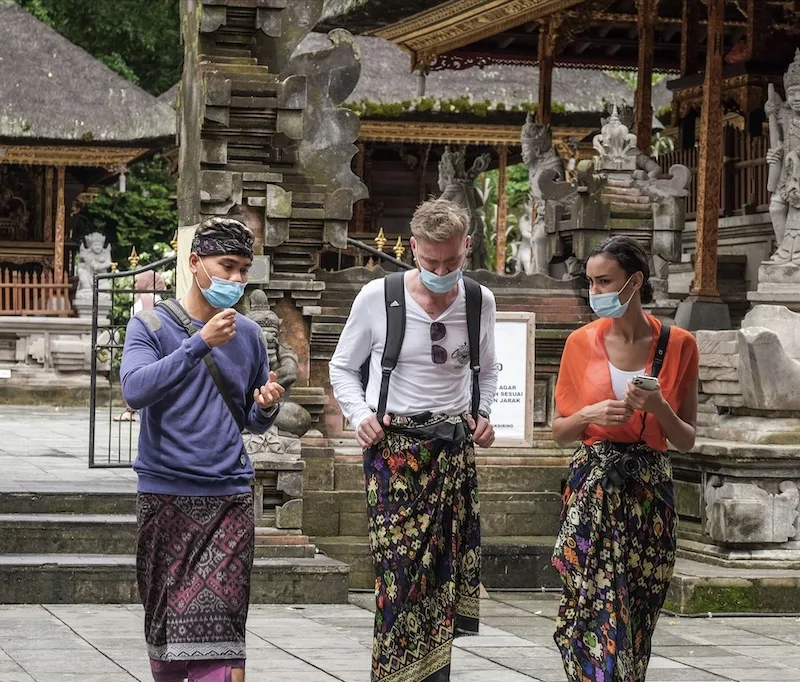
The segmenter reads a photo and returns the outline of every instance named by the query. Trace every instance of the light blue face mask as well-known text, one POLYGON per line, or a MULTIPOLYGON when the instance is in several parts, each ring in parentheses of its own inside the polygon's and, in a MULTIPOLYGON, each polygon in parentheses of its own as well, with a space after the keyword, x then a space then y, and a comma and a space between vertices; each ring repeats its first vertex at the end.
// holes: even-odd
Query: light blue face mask
POLYGON ((210 287, 206 289, 200 288, 204 296, 211 306, 221 310, 233 307, 241 298, 245 291, 246 285, 217 277, 212 277, 208 274, 201 259, 200 264, 207 276, 211 279, 211 283, 210 287))
POLYGON ((420 278, 424 286, 432 292, 436 294, 445 294, 452 290, 462 278, 463 274, 460 268, 449 273, 441 276, 420 267, 420 278))
POLYGON ((629 284, 633 277, 632 275, 618 292, 612 292, 600 294, 590 294, 589 299, 590 306, 599 317, 615 319, 623 316, 627 310, 635 292, 633 292, 627 302, 623 304, 620 300, 619 293, 629 284))

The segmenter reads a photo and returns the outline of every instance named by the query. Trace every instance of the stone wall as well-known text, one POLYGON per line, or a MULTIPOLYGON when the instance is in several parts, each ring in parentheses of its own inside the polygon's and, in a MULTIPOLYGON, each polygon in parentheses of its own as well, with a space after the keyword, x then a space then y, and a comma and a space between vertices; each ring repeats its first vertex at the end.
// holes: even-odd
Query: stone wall
POLYGON ((91 380, 91 320, 82 318, 0 317, 0 404, 30 404, 67 405, 88 404, 91 380))
POLYGON ((737 330, 727 330, 725 331, 697 331, 696 336, 699 353, 699 396, 701 405, 712 405, 720 412, 726 412, 733 408, 745 406, 738 375, 739 356, 737 330))

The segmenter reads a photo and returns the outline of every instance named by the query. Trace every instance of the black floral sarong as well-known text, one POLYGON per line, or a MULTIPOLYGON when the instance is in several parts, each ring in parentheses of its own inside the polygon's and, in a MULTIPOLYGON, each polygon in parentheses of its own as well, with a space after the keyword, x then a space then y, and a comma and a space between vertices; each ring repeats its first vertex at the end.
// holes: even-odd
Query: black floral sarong
POLYGON ((370 544, 376 569, 376 606, 372 676, 372 682, 442 682, 449 680, 452 641, 459 634, 478 634, 480 575, 480 520, 474 447, 463 417, 426 416, 418 418, 395 418, 384 440, 364 452, 370 544))
POLYGON ((573 459, 565 492, 561 527, 552 561, 564 584, 554 638, 562 654, 568 682, 644 682, 650 656, 652 635, 670 583, 675 561, 677 516, 675 512, 671 465, 667 453, 655 451, 643 444, 622 445, 600 442, 590 447, 580 446, 573 459), (622 455, 623 450, 635 456, 641 467, 622 486, 604 490, 603 482, 608 472, 622 455))

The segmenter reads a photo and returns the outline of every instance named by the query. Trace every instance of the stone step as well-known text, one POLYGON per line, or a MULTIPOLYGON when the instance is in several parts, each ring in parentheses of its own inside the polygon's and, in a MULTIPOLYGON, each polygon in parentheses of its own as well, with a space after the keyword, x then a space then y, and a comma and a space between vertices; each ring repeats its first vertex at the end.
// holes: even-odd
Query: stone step
POLYGON ((99 554, 126 554, 135 552, 137 531, 136 517, 131 515, 61 514, 1 514, 0 519, 0 547, 5 554, 74 554, 78 553, 99 554))
POLYGON ((61 514, 96 515, 135 514, 136 506, 136 492, 129 489, 123 491, 109 491, 87 492, 68 490, 61 492, 0 492, 0 514, 61 514))
POLYGON ((800 569, 770 568, 735 568, 710 565, 679 556, 664 608, 674 612, 687 614, 770 613, 798 613, 800 609, 800 569))
MULTIPOLYGON (((559 490, 540 492, 480 492, 482 532, 488 536, 551 535, 558 531, 562 501, 559 490)), ((318 491, 308 490, 304 492, 303 531, 316 538, 355 535, 365 536, 367 532, 367 518, 365 492, 361 491, 318 491)))
MULTIPOLYGON (((83 604, 116 603, 123 604, 140 602, 135 580, 136 558, 132 555, 90 554, 41 554, 37 555, 0 555, 0 604, 66 603, 83 604)), ((256 558, 254 562, 251 587, 251 603, 315 603, 347 603, 348 565, 318 554, 315 558, 275 559, 256 558)))
MULTIPOLYGON (((568 459, 571 455, 560 454, 552 466, 536 465, 510 465, 506 464, 484 465, 479 461, 478 466, 479 489, 480 493, 509 492, 554 491, 560 493, 565 476, 568 459)), ((334 491, 364 492, 364 476, 361 455, 347 457, 352 461, 334 461, 333 478, 334 491)))
MULTIPOLYGON (((482 565, 481 576, 483 584, 489 589, 531 589, 560 586, 559 579, 550 562, 555 541, 553 536, 496 537, 482 537, 482 565)), ((362 536, 314 537, 314 543, 328 556, 348 564, 350 568, 350 589, 374 589, 375 573, 367 535, 362 536)))

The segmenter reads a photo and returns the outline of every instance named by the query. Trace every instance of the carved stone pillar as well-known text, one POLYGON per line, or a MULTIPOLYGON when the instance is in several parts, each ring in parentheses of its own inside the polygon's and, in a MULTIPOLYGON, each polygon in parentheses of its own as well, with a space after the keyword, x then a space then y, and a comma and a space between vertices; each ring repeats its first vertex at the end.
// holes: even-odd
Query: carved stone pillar
POLYGON ((504 144, 498 147, 498 185, 497 198, 498 206, 496 222, 495 272, 501 274, 505 273, 506 239, 507 205, 507 178, 506 174, 508 153, 508 146, 504 144))

